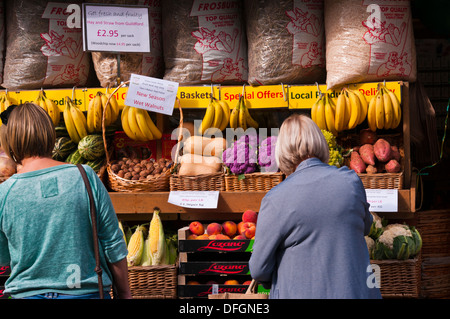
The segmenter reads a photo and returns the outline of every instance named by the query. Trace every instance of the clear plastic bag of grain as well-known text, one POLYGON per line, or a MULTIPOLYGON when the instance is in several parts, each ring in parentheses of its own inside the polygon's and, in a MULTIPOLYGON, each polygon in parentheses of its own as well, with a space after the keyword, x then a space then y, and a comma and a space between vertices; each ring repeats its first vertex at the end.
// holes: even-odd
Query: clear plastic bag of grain
POLYGON ((91 52, 92 60, 97 77, 102 87, 109 87, 119 85, 118 81, 123 82, 128 81, 132 73, 157 78, 162 78, 164 73, 164 62, 162 50, 161 11, 161 6, 160 1, 132 0, 93 0, 88 3, 113 4, 123 4, 145 6, 149 6, 150 44, 150 48, 151 52, 147 53, 120 53, 120 62, 118 62, 118 54, 103 52, 91 52))
POLYGON ((249 69, 248 82, 253 85, 289 84, 320 83, 325 82, 325 41, 324 36, 323 1, 311 1, 307 2, 295 0, 245 0, 246 29, 248 45, 248 61, 249 69))
POLYGON ((410 1, 406 0, 393 1, 377 0, 364 1, 356 0, 325 0, 326 50, 327 86, 329 90, 351 83, 387 81, 401 81, 416 82, 416 55, 410 1))
POLYGON ((67 16, 66 9, 68 5, 73 3, 81 5, 81 1, 67 0, 61 0, 57 2, 51 2, 40 0, 5 0, 6 18, 6 50, 3 81, 2 86, 11 90, 49 88, 84 86, 88 80, 90 61, 89 53, 83 51, 81 28, 70 28, 66 27, 67 16))
POLYGON ((198 0, 162 0, 163 45, 165 68, 164 79, 181 83, 183 85, 189 85, 215 83, 222 84, 241 84, 246 82, 248 77, 247 46, 244 23, 242 18, 243 12, 243 2, 239 0, 218 1, 198 0))

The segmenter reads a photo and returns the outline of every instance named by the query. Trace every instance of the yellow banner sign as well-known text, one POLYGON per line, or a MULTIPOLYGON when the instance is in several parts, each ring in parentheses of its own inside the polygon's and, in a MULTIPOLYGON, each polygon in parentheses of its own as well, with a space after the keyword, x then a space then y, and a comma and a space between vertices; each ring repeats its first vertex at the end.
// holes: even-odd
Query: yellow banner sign
MULTIPOLYGON (((323 93, 329 93, 331 98, 336 102, 337 98, 341 92, 341 88, 334 90, 327 90, 327 85, 320 85, 318 90, 318 85, 303 85, 301 86, 289 86, 288 91, 289 109, 310 109, 319 97, 319 91, 323 93)), ((358 90, 362 92, 368 101, 378 93, 378 82, 376 83, 364 83, 347 85, 347 87, 352 90, 358 90)), ((392 90, 401 103, 401 86, 400 82, 386 82, 386 87, 391 90, 392 90)))
POLYGON ((270 85, 266 86, 227 86, 221 87, 221 99, 224 100, 232 107, 237 103, 241 94, 243 94, 248 108, 258 109, 263 108, 284 108, 288 107, 287 86, 277 85, 270 85))
MULTIPOLYGON (((179 86, 178 88, 177 97, 180 102, 180 106, 183 108, 206 108, 208 105, 212 94, 214 98, 219 98, 219 89, 213 85, 212 89, 211 86, 179 86)), ((179 107, 178 106, 176 101, 175 108, 179 107)))

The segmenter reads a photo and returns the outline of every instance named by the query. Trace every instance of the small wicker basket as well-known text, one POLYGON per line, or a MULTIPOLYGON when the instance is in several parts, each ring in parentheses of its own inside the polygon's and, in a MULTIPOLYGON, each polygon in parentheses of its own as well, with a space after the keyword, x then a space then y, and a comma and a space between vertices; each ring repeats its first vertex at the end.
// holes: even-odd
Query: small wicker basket
POLYGON ((284 178, 284 174, 278 172, 274 173, 258 173, 244 174, 244 178, 240 178, 239 175, 229 175, 225 176, 225 190, 233 192, 254 191, 268 191, 275 186, 282 182, 284 178))
POLYGON ((219 172, 214 174, 206 174, 194 176, 181 176, 177 174, 170 175, 170 191, 225 191, 225 181, 224 179, 225 175, 219 172))

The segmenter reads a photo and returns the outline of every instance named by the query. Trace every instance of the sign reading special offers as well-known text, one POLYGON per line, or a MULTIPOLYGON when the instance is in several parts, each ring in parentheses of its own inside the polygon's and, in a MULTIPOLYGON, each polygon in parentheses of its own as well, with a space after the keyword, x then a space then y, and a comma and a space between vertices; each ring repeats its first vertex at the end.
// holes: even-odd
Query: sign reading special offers
POLYGON ((146 53, 150 52, 149 8, 129 5, 113 5, 115 6, 100 4, 83 4, 83 47, 84 51, 128 52, 141 53, 146 53))

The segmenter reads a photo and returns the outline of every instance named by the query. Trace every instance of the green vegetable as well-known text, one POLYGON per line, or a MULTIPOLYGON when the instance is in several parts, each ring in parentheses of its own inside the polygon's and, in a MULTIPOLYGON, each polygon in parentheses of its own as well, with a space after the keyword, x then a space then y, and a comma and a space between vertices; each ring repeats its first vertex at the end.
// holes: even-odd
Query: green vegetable
POLYGON ((394 259, 405 260, 409 258, 414 258, 419 253, 422 246, 422 240, 419 233, 415 228, 402 224, 389 224, 383 229, 383 233, 378 238, 375 244, 375 248, 373 253, 374 259, 382 260, 385 259, 394 259))
POLYGON ((69 154, 70 155, 77 147, 77 143, 76 145, 70 138, 66 137, 59 137, 58 139, 57 137, 52 153, 52 157, 54 160, 61 161, 65 160, 69 154))
POLYGON ((104 155, 105 151, 103 139, 102 135, 87 135, 80 140, 78 144, 78 149, 81 156, 87 160, 94 160, 104 155))

